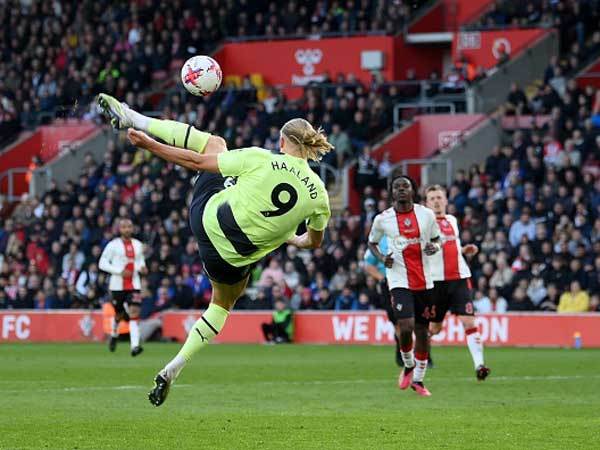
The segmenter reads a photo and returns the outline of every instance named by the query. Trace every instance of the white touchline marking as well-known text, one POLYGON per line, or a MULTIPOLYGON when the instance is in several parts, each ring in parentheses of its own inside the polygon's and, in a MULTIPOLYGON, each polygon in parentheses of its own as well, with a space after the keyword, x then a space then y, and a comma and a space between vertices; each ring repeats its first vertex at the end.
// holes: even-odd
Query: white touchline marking
MULTIPOLYGON (((279 380, 281 381, 268 381, 253 383, 245 383, 248 384, 260 384, 273 385, 282 384, 305 385, 359 384, 378 383, 395 383, 396 379, 392 377, 388 379, 367 379, 345 380, 325 380, 291 381, 279 380)), ((493 374, 484 382, 497 381, 529 381, 560 380, 583 379, 599 379, 600 375, 558 375, 536 376, 493 376, 493 374)), ((475 376, 471 377, 437 377, 433 374, 428 380, 448 382, 449 381, 453 382, 458 381, 468 381, 470 382, 475 380, 475 376)))
MULTIPOLYGON (((383 379, 328 380, 286 381, 287 380, 267 381, 263 381, 244 383, 230 382, 232 383, 210 383, 205 382, 197 384, 173 384, 173 388, 188 388, 196 386, 230 386, 233 384, 239 384, 244 386, 255 385, 261 386, 278 385, 328 385, 351 384, 396 384, 396 379, 394 375, 389 378, 383 379)), ((34 392, 75 392, 123 390, 128 390, 149 389, 148 385, 119 385, 117 386, 90 386, 54 388, 30 389, 11 389, 1 390, 5 393, 34 392)), ((592 375, 571 375, 509 376, 493 376, 493 373, 483 384, 499 381, 558 381, 582 379, 600 379, 600 374, 592 375)), ((440 377, 434 375, 429 377, 429 381, 438 382, 474 382, 476 377, 450 377, 446 376, 440 377)))
MULTIPOLYGON (((83 386, 79 387, 47 388, 37 389, 8 389, 2 391, 8 393, 29 392, 33 391, 38 392, 82 392, 112 390, 127 390, 150 389, 150 385, 121 385, 117 386, 91 386, 87 387, 83 386)), ((172 388, 190 387, 194 386, 191 384, 172 384, 172 388)))

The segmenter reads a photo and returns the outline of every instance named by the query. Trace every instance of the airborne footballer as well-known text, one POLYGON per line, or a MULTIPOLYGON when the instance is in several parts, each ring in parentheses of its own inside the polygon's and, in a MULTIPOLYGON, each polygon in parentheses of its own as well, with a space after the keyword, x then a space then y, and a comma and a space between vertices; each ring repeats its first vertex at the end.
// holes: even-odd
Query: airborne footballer
POLYGON ((133 145, 147 150, 164 159, 199 173, 194 186, 193 199, 190 205, 190 225, 198 244, 204 267, 213 287, 211 304, 192 328, 182 349, 155 377, 155 386, 149 394, 149 401, 156 406, 162 405, 167 396, 170 386, 193 356, 220 332, 232 308, 246 287, 252 266, 263 257, 286 242, 301 248, 317 248, 321 244, 330 214, 328 195, 323 183, 308 165, 308 160, 318 160, 333 148, 319 128, 315 130, 309 122, 300 118, 289 120, 280 130, 280 155, 257 147, 229 151, 223 138, 196 130, 193 126, 173 121, 152 119, 130 109, 127 105, 105 94, 100 94, 98 99, 100 106, 116 128, 129 128, 128 137, 133 145), (306 222, 307 232, 299 236, 294 233, 301 222, 306 222), (224 188, 225 177, 234 177, 238 180, 232 187, 224 188), (173 145, 162 144, 148 136, 147 132, 173 145))

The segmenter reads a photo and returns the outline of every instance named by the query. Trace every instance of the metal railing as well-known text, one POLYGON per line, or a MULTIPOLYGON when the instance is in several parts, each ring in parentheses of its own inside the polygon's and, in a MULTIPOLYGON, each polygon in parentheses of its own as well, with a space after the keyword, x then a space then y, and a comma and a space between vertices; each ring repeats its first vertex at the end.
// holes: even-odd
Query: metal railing
MULTIPOLYGON (((440 93, 430 96, 426 94, 428 90, 434 82, 441 86, 442 81, 433 82, 428 79, 423 79, 419 80, 402 80, 394 81, 374 82, 366 84, 360 81, 353 83, 349 83, 319 82, 315 81, 305 84, 296 84, 282 83, 258 87, 252 86, 247 87, 230 84, 225 84, 216 92, 212 96, 225 96, 231 92, 256 92, 260 90, 268 90, 272 89, 278 93, 287 89, 319 90, 322 98, 330 97, 337 88, 351 89, 360 87, 368 91, 377 90, 381 88, 388 88, 393 86, 399 88, 399 94, 407 99, 418 100, 430 100, 436 97, 451 98, 456 97, 457 101, 462 98, 462 94, 450 94, 440 93), (418 91, 415 95, 403 95, 403 88, 407 91, 411 90, 418 91), (332 92, 329 96, 327 91, 332 92)), ((161 106, 170 100, 171 96, 178 95, 182 103, 194 97, 190 94, 180 85, 176 85, 164 91, 164 95, 156 111, 145 111, 144 115, 154 114, 154 116, 162 114, 161 106)))
POLYGON ((449 187, 452 183, 453 165, 451 160, 421 159, 406 159, 392 166, 390 173, 388 176, 388 186, 394 176, 400 171, 401 174, 407 175, 411 166, 419 167, 421 172, 420 176, 421 186, 425 186, 431 184, 441 184, 449 187))
POLYGON ((337 195, 342 188, 341 177, 340 171, 334 167, 329 164, 321 162, 320 163, 314 162, 310 162, 309 165, 313 171, 315 171, 324 182, 330 195, 337 195))
POLYGON ((438 108, 447 108, 450 114, 456 114, 456 107, 454 103, 450 102, 423 101, 421 102, 407 103, 401 102, 394 105, 393 114, 393 119, 394 131, 399 131, 407 120, 402 119, 401 111, 406 110, 418 110, 420 113, 433 114, 439 113, 438 108))
POLYGON ((230 36, 225 38, 222 43, 224 44, 233 43, 238 43, 262 41, 304 40, 318 40, 328 38, 341 38, 365 36, 384 36, 390 34, 384 29, 378 29, 376 30, 358 31, 336 32, 323 32, 313 33, 309 32, 301 34, 275 35, 260 35, 238 36, 230 36))
POLYGON ((26 175, 29 171, 29 167, 16 167, 18 168, 13 168, 1 173, 0 176, 0 189, 2 188, 5 178, 7 183, 6 196, 7 201, 12 202, 20 200, 20 194, 15 196, 15 175, 26 175))

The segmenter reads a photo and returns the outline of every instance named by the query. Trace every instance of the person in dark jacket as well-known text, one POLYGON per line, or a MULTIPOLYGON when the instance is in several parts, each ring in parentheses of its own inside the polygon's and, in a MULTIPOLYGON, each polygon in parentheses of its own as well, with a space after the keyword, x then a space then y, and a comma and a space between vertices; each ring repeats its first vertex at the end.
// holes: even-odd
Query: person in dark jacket
POLYGON ((508 311, 531 311, 535 309, 535 307, 527 295, 526 290, 519 286, 515 290, 512 295, 512 299, 509 303, 508 311))
POLYGON ((33 293, 28 290, 25 286, 19 286, 16 297, 11 301, 9 301, 9 308, 16 309, 34 309, 34 300, 33 293))

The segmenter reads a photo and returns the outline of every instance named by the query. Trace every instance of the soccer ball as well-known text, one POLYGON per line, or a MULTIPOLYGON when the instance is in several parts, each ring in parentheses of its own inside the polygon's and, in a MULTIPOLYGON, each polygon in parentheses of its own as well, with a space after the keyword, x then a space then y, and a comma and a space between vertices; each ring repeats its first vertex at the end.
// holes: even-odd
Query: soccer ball
POLYGON ((205 96, 210 94, 218 89, 222 80, 222 72, 220 66, 215 60, 208 56, 198 55, 187 60, 184 64, 181 70, 181 79, 186 90, 192 94, 198 96, 205 96))

